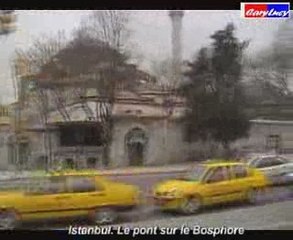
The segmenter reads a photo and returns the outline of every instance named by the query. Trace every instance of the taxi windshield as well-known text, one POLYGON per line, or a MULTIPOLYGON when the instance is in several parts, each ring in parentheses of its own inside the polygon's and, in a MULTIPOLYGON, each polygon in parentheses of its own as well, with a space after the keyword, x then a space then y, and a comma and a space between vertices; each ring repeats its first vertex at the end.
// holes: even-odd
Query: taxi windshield
POLYGON ((191 181, 199 181, 202 177, 206 170, 207 169, 206 166, 202 165, 198 165, 195 167, 186 174, 183 178, 184 180, 191 181))

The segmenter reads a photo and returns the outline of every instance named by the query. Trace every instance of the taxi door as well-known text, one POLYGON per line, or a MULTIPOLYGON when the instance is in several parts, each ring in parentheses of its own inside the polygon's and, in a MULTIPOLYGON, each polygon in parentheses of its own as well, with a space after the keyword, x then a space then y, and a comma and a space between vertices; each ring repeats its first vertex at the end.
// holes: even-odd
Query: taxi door
POLYGON ((60 207, 60 203, 56 199, 56 193, 57 192, 53 191, 51 183, 49 179, 35 179, 31 184, 30 182, 30 187, 25 191, 24 195, 24 199, 20 208, 22 217, 24 219, 45 219, 54 217, 54 212, 59 211, 60 207))
POLYGON ((106 205, 106 193, 103 187, 96 182, 94 177, 82 176, 71 176, 67 178, 66 184, 68 191, 70 195, 70 200, 64 202, 65 207, 70 204, 70 208, 72 212, 72 215, 86 215, 92 210, 99 206, 106 205))
POLYGON ((249 173, 249 172, 246 166, 244 165, 238 164, 240 165, 236 165, 230 166, 230 170, 232 178, 231 181, 231 191, 233 191, 233 198, 236 200, 241 200, 245 198, 248 188, 249 190, 250 183, 253 179, 249 173))
POLYGON ((227 201, 228 200, 231 193, 231 188, 230 173, 228 167, 224 166, 216 166, 218 167, 213 167, 207 174, 203 181, 204 181, 204 198, 205 204, 215 204, 227 201))

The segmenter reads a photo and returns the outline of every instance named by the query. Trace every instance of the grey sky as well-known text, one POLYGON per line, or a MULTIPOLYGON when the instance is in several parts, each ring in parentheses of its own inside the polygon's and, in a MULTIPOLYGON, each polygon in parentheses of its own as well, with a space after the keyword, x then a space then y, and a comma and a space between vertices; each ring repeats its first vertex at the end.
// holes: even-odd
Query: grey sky
MULTIPOLYGON (((251 43, 247 52, 252 54, 261 49, 269 46, 273 39, 274 34, 280 22, 283 21, 264 19, 260 20, 240 19, 240 11, 186 11, 183 21, 183 55, 185 59, 190 59, 195 52, 201 47, 209 44, 209 37, 213 32, 222 28, 229 22, 234 22, 237 28, 237 36, 241 39, 251 39, 251 43)), ((1 102, 11 102, 14 97, 13 86, 10 71, 9 61, 12 59, 15 47, 21 47, 25 48, 29 46, 34 38, 43 33, 53 33, 59 30, 65 30, 69 35, 73 28, 78 26, 80 19, 85 15, 89 13, 89 11, 72 10, 60 11, 47 10, 39 11, 34 10, 32 11, 18 11, 18 31, 15 33, 1 40, 0 67, 0 97, 1 102)), ((130 44, 133 51, 140 56, 139 63, 142 69, 148 70, 151 62, 157 60, 163 59, 171 55, 171 24, 168 15, 168 11, 133 11, 130 27, 132 32, 130 44)))

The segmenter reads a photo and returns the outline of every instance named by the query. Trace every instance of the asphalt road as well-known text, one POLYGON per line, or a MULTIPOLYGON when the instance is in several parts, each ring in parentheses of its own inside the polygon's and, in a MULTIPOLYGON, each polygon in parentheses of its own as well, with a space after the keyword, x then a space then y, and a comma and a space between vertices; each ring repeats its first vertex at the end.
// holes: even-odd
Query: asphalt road
MULTIPOLYGON (((119 226, 128 226, 130 227, 141 226, 139 227, 154 226, 179 227, 183 224, 191 227, 198 224, 202 226, 234 226, 243 227, 249 229, 289 229, 293 230, 293 186, 270 188, 260 206, 250 206, 241 203, 206 209, 198 215, 187 217, 171 214, 162 213, 156 210, 149 201, 137 211, 125 213, 120 219, 119 226)), ((109 177, 113 180, 137 185, 141 189, 143 194, 146 196, 150 193, 153 186, 160 181, 172 178, 180 177, 183 173, 164 173, 115 176, 109 177)), ((25 224, 23 227, 27 229, 65 229, 70 225, 80 225, 87 226, 88 222, 67 222, 55 223, 51 222, 49 223, 25 224)))
POLYGON ((119 225, 123 228, 128 227, 128 228, 143 227, 153 227, 157 226, 160 228, 165 227, 179 228, 183 225, 192 228, 197 225, 204 227, 241 227, 248 230, 293 230, 293 200, 265 203, 259 206, 232 206, 219 209, 210 209, 194 216, 187 216, 169 215, 161 216, 156 219, 151 219, 143 221, 139 221, 134 223, 126 223, 117 225, 113 225, 116 229, 119 225))
MULTIPOLYGON (((239 203, 213 207, 202 210, 202 212, 198 214, 190 216, 183 216, 179 214, 163 213, 157 210, 152 206, 146 206, 138 211, 124 214, 118 223, 111 226, 115 229, 120 226, 123 228, 127 227, 128 228, 156 227, 163 228, 179 228, 184 225, 184 226, 192 228, 197 225, 204 227, 236 227, 243 228, 247 230, 293 230, 293 207, 292 189, 284 188, 278 188, 269 193, 266 197, 260 204, 255 206, 247 204, 239 203)), ((78 226, 89 226, 87 222, 68 222, 66 223, 56 223, 31 225, 27 225, 25 229, 60 229, 67 230, 69 225, 78 226)))
MULTIPOLYGON (((183 174, 181 173, 162 173, 160 174, 145 174, 137 176, 120 176, 112 177, 113 180, 121 181, 139 186, 146 198, 151 192, 152 187, 157 183, 163 180, 179 177, 183 174)), ((146 201, 145 205, 138 211, 124 214, 126 216, 122 218, 122 222, 134 222, 149 219, 150 221, 159 219, 163 218, 164 219, 170 217, 170 215, 163 214, 158 211, 154 208, 151 201, 146 201)), ((283 186, 273 187, 268 190, 266 194, 263 198, 261 204, 273 204, 273 203, 285 201, 289 199, 293 199, 293 185, 291 186, 283 186)), ((211 208, 206 210, 207 215, 209 213, 228 211, 232 209, 240 209, 249 207, 250 206, 245 206, 241 203, 235 203, 237 204, 227 205, 211 208)), ((291 213, 293 216, 293 209, 291 213)))

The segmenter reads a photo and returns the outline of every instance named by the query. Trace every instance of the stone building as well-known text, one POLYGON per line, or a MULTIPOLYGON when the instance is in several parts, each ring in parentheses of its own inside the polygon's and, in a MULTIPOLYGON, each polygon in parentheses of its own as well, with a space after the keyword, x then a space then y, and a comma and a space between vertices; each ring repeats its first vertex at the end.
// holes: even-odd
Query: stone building
MULTIPOLYGON (((48 111, 46 124, 42 119, 38 106, 39 100, 32 92, 21 106, 17 103, 2 107, 0 113, 0 153, 1 157, 0 168, 7 169, 16 165, 25 168, 34 168, 45 169, 48 165, 56 167, 63 164, 84 168, 103 168, 103 147, 101 142, 100 129, 101 121, 99 117, 99 99, 93 90, 88 90, 86 100, 88 110, 96 114, 91 116, 87 114, 82 101, 74 101, 61 109, 52 101, 52 108, 48 111), (69 119, 63 118, 64 111, 69 115, 69 119)), ((161 89, 147 88, 141 88, 134 91, 118 91, 112 111, 114 122, 112 141, 110 148, 110 158, 109 167, 113 168, 129 166, 154 165, 161 165, 175 163, 179 163, 190 160, 196 161, 218 154, 222 150, 214 143, 190 143, 185 141, 184 130, 184 125, 182 121, 186 108, 184 99, 161 89)), ((231 145, 240 152, 264 152, 274 150, 283 153, 289 153, 293 151, 293 123, 290 119, 292 115, 292 105, 286 103, 282 106, 259 106, 259 108, 247 109, 252 118, 249 138, 241 139, 231 145)))
POLYGON ((257 153, 274 152, 282 154, 293 154, 293 121, 289 120, 274 120, 260 119, 251 120, 251 126, 248 138, 237 140, 233 145, 237 149, 238 149, 244 153, 257 153))
MULTIPOLYGON (((110 148, 110 158, 109 167, 115 167, 149 165, 159 165, 184 161, 187 157, 192 149, 192 144, 185 142, 182 127, 181 120, 185 110, 185 105, 183 99, 173 96, 173 106, 168 108, 165 103, 172 100, 169 92, 156 90, 143 90, 135 92, 121 92, 117 95, 113 109, 113 115, 114 123, 112 141, 110 148)), ((103 157, 103 148, 99 134, 99 116, 89 120, 80 102, 66 106, 66 111, 70 116, 70 121, 65 120, 60 112, 56 109, 48 112, 47 128, 38 115, 37 109, 28 111, 29 107, 23 109, 21 122, 22 136, 26 141, 26 156, 22 156, 21 162, 28 168, 45 168, 49 160, 54 161, 49 165, 56 166, 62 163, 69 165, 73 165, 80 168, 89 167, 94 167, 99 168, 103 167, 102 161, 103 157)), ((94 113, 99 103, 95 97, 89 97, 87 104, 94 113)), ((6 133, 12 140, 15 136, 13 123, 11 124, 6 133)), ((14 155, 10 154, 8 163, 15 164, 16 152, 16 144, 14 144, 14 155)), ((1 132, 4 132, 4 127, 1 132)))
MULTIPOLYGON (((103 107, 95 89, 87 82, 85 87, 81 85, 78 69, 83 66, 83 58, 80 58, 80 53, 73 49, 71 45, 56 55, 52 61, 45 65, 39 75, 31 74, 29 67, 26 62, 20 59, 18 76, 19 84, 23 89, 18 102, 1 108, 0 115, 0 168, 5 169, 15 166, 23 168, 38 168, 43 169, 48 166, 55 167, 64 164, 81 168, 103 168, 103 146, 100 133, 102 121, 101 116, 103 107), (38 82, 44 85, 43 90, 47 97, 45 101, 39 96, 40 92, 34 90, 35 79, 46 81, 46 75, 50 75, 47 82, 38 82), (78 81, 68 74, 66 69, 70 67, 77 77, 78 81), (68 78, 65 86, 63 76, 68 78), (80 95, 86 96, 85 100, 81 100, 80 95), (58 89, 63 89, 61 94, 58 89)), ((221 151, 215 143, 190 143, 185 140, 182 118, 186 110, 184 99, 177 96, 155 85, 155 81, 146 73, 128 64, 122 66, 124 81, 116 95, 112 112, 114 123, 110 148, 110 158, 109 167, 113 168, 126 166, 159 165, 174 163, 179 163, 189 160, 201 160, 221 151), (137 88, 132 86, 133 78, 141 85, 137 88)), ((267 106, 260 106, 260 112, 255 108, 247 109, 253 118, 249 138, 237 140, 232 146, 240 151, 267 151, 272 149, 282 152, 290 152, 293 148, 293 123, 289 121, 292 117, 292 104, 284 107, 274 106, 275 115, 268 114, 265 120, 257 118, 264 116, 267 106), (279 121, 276 121, 276 114, 279 121)), ((171 14, 173 30, 172 38, 173 46, 173 60, 179 67, 181 59, 181 23, 184 12, 178 11, 171 14)), ((105 59, 95 52, 93 57, 102 59, 91 66, 89 74, 96 73, 105 67, 105 59)), ((92 41, 87 44, 83 44, 83 51, 88 53, 92 52, 92 41)), ((177 77, 176 70, 173 66, 174 74, 177 77)), ((99 52, 97 45, 94 49, 99 52)))

